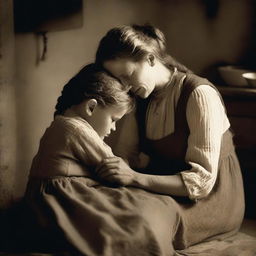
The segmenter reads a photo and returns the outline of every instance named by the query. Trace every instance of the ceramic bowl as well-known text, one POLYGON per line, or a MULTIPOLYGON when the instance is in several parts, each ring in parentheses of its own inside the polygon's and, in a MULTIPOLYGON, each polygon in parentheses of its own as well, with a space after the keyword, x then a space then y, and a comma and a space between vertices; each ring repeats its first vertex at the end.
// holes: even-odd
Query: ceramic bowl
POLYGON ((249 72, 247 73, 243 73, 242 75, 243 77, 247 82, 249 86, 254 87, 256 88, 256 72, 249 72))
POLYGON ((243 86, 247 87, 248 85, 248 84, 246 80, 242 75, 243 74, 252 71, 245 68, 238 66, 234 66, 230 65, 228 66, 222 66, 218 68, 219 73, 221 77, 227 85, 232 86, 243 87, 243 86))

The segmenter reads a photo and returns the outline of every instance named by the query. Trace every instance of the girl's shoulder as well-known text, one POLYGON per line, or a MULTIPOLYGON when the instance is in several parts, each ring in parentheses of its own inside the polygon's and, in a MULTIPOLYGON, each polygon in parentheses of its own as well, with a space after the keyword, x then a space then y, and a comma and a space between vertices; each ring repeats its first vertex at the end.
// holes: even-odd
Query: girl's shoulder
POLYGON ((83 128, 88 126, 88 123, 83 119, 79 117, 70 117, 61 115, 57 115, 54 120, 52 124, 62 126, 68 129, 76 129, 83 128))
POLYGON ((89 136, 97 136, 96 133, 96 132, 88 122, 82 118, 77 116, 71 116, 73 117, 59 115, 57 116, 56 116, 53 122, 56 129, 57 130, 63 130, 61 131, 65 134, 68 134, 72 136, 88 137, 89 136))
POLYGON ((49 128, 58 132, 59 130, 59 133, 70 134, 75 134, 79 133, 92 129, 90 125, 83 119, 79 117, 69 117, 61 115, 56 115, 50 127, 49 128))

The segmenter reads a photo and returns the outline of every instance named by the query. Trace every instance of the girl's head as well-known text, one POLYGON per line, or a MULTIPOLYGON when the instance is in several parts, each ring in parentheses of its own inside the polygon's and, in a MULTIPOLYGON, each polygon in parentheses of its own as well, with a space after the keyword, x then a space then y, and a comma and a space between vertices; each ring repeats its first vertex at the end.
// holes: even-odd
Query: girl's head
POLYGON ((125 114, 131 111, 134 106, 134 99, 129 93, 129 88, 125 85, 122 84, 108 73, 95 64, 89 64, 80 70, 80 72, 73 77, 64 87, 55 107, 56 110, 54 115, 65 115, 70 109, 78 115, 88 121, 101 137, 107 136, 111 131, 115 129, 115 122, 125 114))
POLYGON ((166 53, 166 43, 164 35, 160 30, 150 25, 146 25, 142 26, 138 25, 133 25, 131 26, 122 26, 111 29, 101 40, 96 54, 96 62, 102 65, 116 77, 117 77, 124 83, 129 83, 135 93, 144 98, 148 96, 154 89, 161 71, 165 71, 164 68, 171 69, 175 67, 182 72, 188 72, 189 70, 166 53))

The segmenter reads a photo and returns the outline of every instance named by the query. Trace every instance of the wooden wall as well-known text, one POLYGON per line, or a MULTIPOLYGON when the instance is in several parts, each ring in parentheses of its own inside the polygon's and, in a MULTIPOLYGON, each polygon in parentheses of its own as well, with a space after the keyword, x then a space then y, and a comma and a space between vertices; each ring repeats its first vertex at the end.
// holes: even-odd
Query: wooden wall
POLYGON ((0 0, 0 208, 8 205, 12 201, 14 194, 14 184, 16 168, 16 127, 15 98, 14 74, 15 70, 14 59, 14 35, 13 30, 12 7, 12 0, 0 0))

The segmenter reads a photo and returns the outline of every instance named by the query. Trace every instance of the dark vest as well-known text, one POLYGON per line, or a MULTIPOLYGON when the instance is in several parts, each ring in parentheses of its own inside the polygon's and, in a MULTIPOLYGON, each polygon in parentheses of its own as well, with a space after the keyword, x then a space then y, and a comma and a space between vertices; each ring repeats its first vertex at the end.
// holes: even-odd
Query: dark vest
MULTIPOLYGON (((185 155, 187 150, 189 133, 190 133, 186 117, 186 110, 188 99, 192 91, 200 85, 205 84, 209 85, 217 90, 208 80, 197 76, 193 74, 186 74, 181 91, 181 93, 175 109, 175 128, 174 132, 158 140, 151 140, 146 137, 146 112, 150 99, 150 98, 144 100, 140 99, 137 106, 137 118, 139 126, 140 150, 150 156, 151 161, 146 170, 140 170, 141 172, 161 175, 174 174, 181 171, 190 169, 192 167, 187 163, 185 161, 185 155)), ((180 78, 185 75, 181 72, 177 74, 180 78)))

